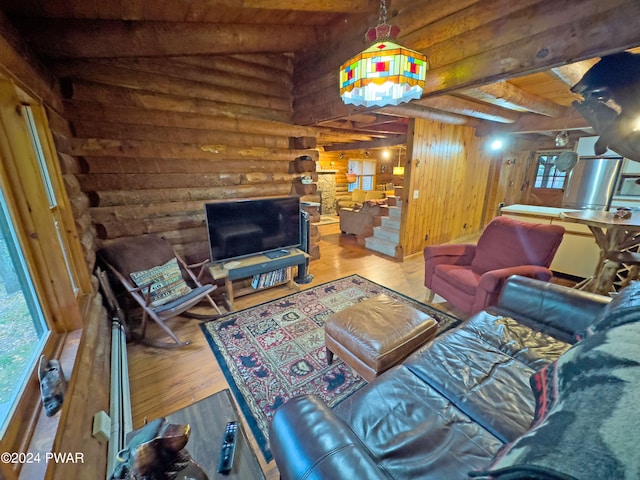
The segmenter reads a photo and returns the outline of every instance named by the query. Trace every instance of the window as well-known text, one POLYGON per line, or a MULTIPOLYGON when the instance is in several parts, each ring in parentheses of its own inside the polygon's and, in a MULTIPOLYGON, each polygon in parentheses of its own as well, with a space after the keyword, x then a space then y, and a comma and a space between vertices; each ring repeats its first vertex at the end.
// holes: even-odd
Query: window
MULTIPOLYGON (((18 452, 25 449, 24 441, 31 438, 37 417, 42 412, 36 366, 41 354, 52 359, 65 343, 65 333, 83 328, 80 302, 90 299, 91 281, 64 186, 45 110, 24 91, 0 75, 0 448, 3 452, 18 452)), ((0 478, 15 479, 18 473, 12 464, 0 464, 0 478)))
POLYGON ((349 172, 356 174, 356 181, 348 185, 348 191, 351 192, 355 189, 370 190, 374 189, 375 182, 376 162, 373 160, 349 160, 348 164, 349 172))
POLYGON ((28 378, 27 374, 34 366, 42 348, 43 343, 49 332, 30 277, 26 265, 6 203, 4 193, 0 190, 0 370, 3 374, 0 378, 0 436, 4 433, 7 423, 28 378))
POLYGON ((564 151, 550 151, 546 152, 537 152, 537 170, 534 184, 534 188, 562 189, 564 186, 567 172, 558 170, 556 166, 556 162, 559 156, 564 151))

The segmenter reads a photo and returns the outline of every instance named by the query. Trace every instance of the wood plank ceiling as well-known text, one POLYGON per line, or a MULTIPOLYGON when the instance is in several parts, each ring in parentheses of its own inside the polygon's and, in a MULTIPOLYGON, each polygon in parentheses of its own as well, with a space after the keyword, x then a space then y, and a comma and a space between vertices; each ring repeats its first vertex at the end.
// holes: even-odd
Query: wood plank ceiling
POLYGON ((366 47, 362 33, 378 22, 378 0, 205 0, 201 1, 175 0, 156 2, 141 0, 84 1, 80 0, 1 0, 0 8, 45 63, 91 58, 111 60, 144 57, 157 60, 166 57, 202 57, 201 63, 220 55, 289 53, 294 60, 292 119, 297 124, 319 127, 319 145, 327 150, 343 150, 404 144, 409 118, 435 118, 447 123, 471 125, 481 134, 505 132, 554 136, 565 128, 582 136, 589 127, 570 105, 577 97, 568 90, 600 56, 640 46, 640 31, 627 19, 640 17, 640 2, 629 0, 397 0, 388 1, 389 22, 401 27, 400 42, 427 55, 430 66, 424 98, 394 107, 367 109, 343 105, 338 96, 337 69, 344 60, 366 47))

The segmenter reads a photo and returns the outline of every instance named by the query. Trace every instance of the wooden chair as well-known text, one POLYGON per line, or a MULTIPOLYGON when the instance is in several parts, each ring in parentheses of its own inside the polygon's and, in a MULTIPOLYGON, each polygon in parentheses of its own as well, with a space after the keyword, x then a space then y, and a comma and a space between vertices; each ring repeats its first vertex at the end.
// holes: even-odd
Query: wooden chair
POLYGON ((191 342, 181 341, 167 325, 166 321, 179 315, 205 320, 215 319, 223 314, 210 295, 218 286, 210 284, 202 285, 201 280, 209 260, 189 265, 176 253, 168 241, 156 235, 144 235, 139 237, 129 237, 115 240, 99 250, 98 255, 115 277, 142 309, 142 318, 137 340, 153 346, 168 348, 185 346, 191 342), (173 343, 160 342, 145 338, 147 319, 150 317, 173 339, 173 343), (196 314, 188 311, 203 300, 207 300, 216 313, 212 315, 196 314))

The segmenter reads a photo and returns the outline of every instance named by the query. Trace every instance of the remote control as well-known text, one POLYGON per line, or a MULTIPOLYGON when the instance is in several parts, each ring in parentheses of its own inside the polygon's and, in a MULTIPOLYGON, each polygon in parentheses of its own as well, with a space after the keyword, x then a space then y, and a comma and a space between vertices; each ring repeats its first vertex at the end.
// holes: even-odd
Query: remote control
POLYGON ((221 473, 226 474, 230 472, 233 466, 234 457, 236 446, 238 424, 236 420, 231 422, 227 423, 224 435, 218 467, 218 472, 221 473))

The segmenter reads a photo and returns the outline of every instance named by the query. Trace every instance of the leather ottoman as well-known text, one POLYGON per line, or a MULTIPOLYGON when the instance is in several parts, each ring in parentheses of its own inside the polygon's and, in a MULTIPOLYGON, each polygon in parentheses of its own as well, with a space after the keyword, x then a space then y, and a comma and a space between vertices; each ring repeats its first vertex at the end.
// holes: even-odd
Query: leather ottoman
POLYGON ((325 323, 325 344, 327 352, 328 364, 332 363, 334 353, 342 359, 365 379, 370 381, 383 372, 402 361, 417 349, 435 336, 438 324, 436 320, 425 313, 399 302, 384 294, 379 295, 365 300, 331 316, 325 323))

